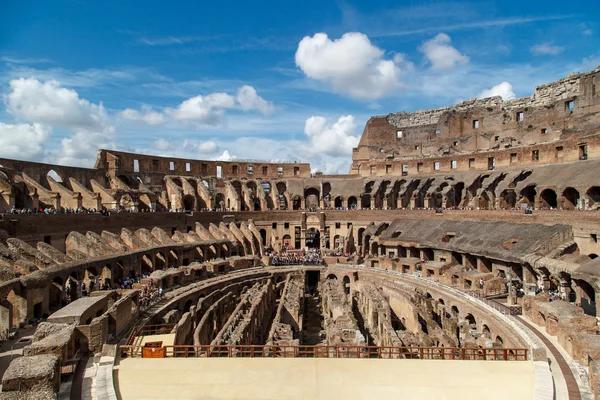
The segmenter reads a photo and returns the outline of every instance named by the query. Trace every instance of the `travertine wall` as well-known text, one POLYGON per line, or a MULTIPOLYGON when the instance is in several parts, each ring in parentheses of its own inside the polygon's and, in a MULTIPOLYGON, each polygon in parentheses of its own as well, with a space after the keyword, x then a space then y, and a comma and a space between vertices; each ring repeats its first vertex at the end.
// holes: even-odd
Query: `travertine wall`
POLYGON ((433 171, 452 171, 483 170, 518 165, 532 165, 574 161, 584 158, 599 158, 599 146, 597 138, 588 136, 597 134, 600 121, 600 89, 596 91, 596 81, 600 81, 600 67, 585 74, 574 73, 559 81, 540 86, 532 96, 508 101, 504 101, 499 97, 469 100, 456 105, 442 108, 390 114, 384 117, 373 117, 367 123, 358 147, 354 149, 351 172, 364 176, 375 176, 429 173, 433 171), (580 150, 580 146, 587 146, 584 151, 580 150), (540 155, 532 154, 536 149, 540 155))

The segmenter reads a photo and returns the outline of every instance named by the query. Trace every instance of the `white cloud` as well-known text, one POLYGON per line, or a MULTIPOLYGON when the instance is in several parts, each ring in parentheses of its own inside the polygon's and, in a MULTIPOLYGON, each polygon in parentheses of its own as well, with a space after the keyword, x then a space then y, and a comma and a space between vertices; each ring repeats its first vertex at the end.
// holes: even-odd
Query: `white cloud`
POLYGON ((484 90, 479 94, 478 98, 485 98, 499 96, 504 100, 512 100, 516 98, 512 85, 508 82, 505 81, 489 89, 484 90))
POLYGON ((321 116, 312 116, 306 120, 304 131, 310 140, 310 146, 309 153, 323 153, 334 157, 343 156, 349 157, 352 152, 352 148, 358 145, 360 137, 354 135, 356 131, 357 126, 352 115, 342 116, 335 123, 328 125, 326 119, 321 116))
POLYGON ((401 57, 389 60, 383 58, 384 54, 382 50, 371 44, 367 36, 358 32, 350 32, 345 34, 339 39, 332 40, 324 33, 318 33, 311 37, 307 36, 300 41, 295 56, 296 65, 304 72, 307 77, 326 83, 336 92, 348 94, 353 97, 360 99, 376 99, 398 90, 403 86, 400 81, 401 67, 410 68, 410 64, 404 65, 401 57))
POLYGON ((219 156, 212 159, 215 161, 231 161, 237 158, 235 155, 230 155, 228 151, 226 150, 219 156))
POLYGON ((205 96, 195 96, 184 101, 175 109, 166 108, 166 113, 174 119, 178 121, 211 125, 217 125, 224 122, 225 118, 225 110, 230 109, 239 109, 243 111, 258 111, 264 114, 268 115, 274 110, 274 106, 269 102, 260 97, 252 86, 245 85, 239 88, 235 97, 229 94, 220 92, 209 94, 205 96))
POLYGON ((236 100, 242 110, 247 111, 251 110, 255 110, 267 115, 271 114, 274 110, 273 104, 265 100, 257 94, 256 90, 251 86, 245 85, 238 89, 236 100))
POLYGON ((557 55, 561 53, 565 50, 565 47, 557 46, 547 42, 546 43, 542 43, 535 45, 530 48, 530 52, 534 55, 538 56, 541 55, 557 55))
POLYGON ((439 33, 437 36, 424 42, 419 48, 420 50, 431 64, 432 69, 448 69, 453 68, 458 65, 465 65, 469 63, 469 57, 460 53, 458 50, 451 45, 451 39, 446 33, 439 33))
POLYGON ((76 91, 61 87, 59 82, 54 80, 41 82, 34 78, 10 80, 11 92, 3 97, 8 111, 16 117, 21 119, 69 129, 105 130, 110 124, 109 117, 102 103, 98 105, 91 103, 85 99, 81 99, 76 91))
POLYGON ((106 147, 110 148, 114 146, 112 142, 115 132, 114 126, 102 103, 94 104, 85 99, 80 98, 76 91, 61 87, 60 83, 54 80, 42 82, 34 78, 21 78, 10 81, 10 92, 3 96, 7 111, 18 119, 55 128, 63 128, 75 133, 70 137, 61 138, 61 149, 58 155, 58 162, 70 165, 82 165, 89 166, 95 160, 98 148, 106 147))
POLYGON ((23 160, 38 161, 44 161, 46 154, 45 145, 51 133, 51 128, 40 124, 5 124, 0 122, 0 157, 23 160))
POLYGON ((141 107, 141 112, 133 109, 125 109, 117 114, 122 118, 130 121, 141 122, 150 125, 159 125, 165 122, 164 114, 155 111, 149 106, 145 105, 141 107))
POLYGON ((587 36, 589 36, 593 34, 593 30, 585 23, 581 23, 578 25, 580 29, 581 28, 582 31, 582 35, 587 36))
POLYGON ((163 138, 160 138, 154 142, 154 149, 149 150, 150 153, 156 153, 156 149, 163 156, 186 158, 197 158, 200 153, 204 156, 214 154, 219 151, 219 146, 213 141, 202 141, 190 139, 178 140, 167 140, 163 138))

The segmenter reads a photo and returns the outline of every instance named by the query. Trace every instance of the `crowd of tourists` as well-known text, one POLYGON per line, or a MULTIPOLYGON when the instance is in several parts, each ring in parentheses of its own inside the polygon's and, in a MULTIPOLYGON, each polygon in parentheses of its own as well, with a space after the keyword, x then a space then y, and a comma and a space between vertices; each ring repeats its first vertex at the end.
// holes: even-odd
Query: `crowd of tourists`
POLYGON ((316 249, 311 249, 299 251, 294 251, 285 245, 281 252, 269 252, 269 264, 273 266, 296 265, 323 265, 323 259, 320 250, 316 249))
POLYGON ((47 215, 68 214, 99 214, 104 216, 108 216, 115 213, 119 214, 122 213, 147 212, 153 212, 153 210, 149 210, 143 209, 139 211, 131 210, 126 210, 122 208, 118 209, 110 209, 102 208, 104 209, 86 208, 82 207, 78 208, 69 208, 57 209, 53 207, 37 208, 17 208, 13 206, 9 211, 3 210, 3 213, 6 213, 14 215, 39 215, 43 214, 47 215))
POLYGON ((140 307, 146 307, 160 300, 161 300, 163 293, 163 289, 155 284, 154 280, 150 279, 149 283, 144 288, 140 293, 139 299, 139 303, 140 307))

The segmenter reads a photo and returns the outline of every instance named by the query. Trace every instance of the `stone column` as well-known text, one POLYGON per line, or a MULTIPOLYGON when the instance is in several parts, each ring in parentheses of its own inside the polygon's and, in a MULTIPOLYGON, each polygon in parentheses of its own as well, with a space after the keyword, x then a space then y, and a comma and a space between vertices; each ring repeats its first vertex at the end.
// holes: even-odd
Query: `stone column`
POLYGON ((83 204, 83 198, 80 192, 74 192, 73 195, 73 199, 75 206, 74 208, 77 209, 81 208, 83 204))

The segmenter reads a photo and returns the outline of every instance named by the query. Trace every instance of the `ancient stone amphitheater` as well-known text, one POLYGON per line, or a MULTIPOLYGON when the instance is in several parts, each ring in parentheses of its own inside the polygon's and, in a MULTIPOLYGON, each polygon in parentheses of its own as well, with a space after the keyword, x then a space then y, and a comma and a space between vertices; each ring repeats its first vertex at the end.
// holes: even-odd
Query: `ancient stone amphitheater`
POLYGON ((596 87, 600 68, 538 87, 532 96, 506 102, 499 98, 472 100, 446 108, 372 117, 367 123, 348 175, 311 174, 310 165, 301 163, 225 162, 178 159, 100 150, 96 164, 90 169, 0 159, 0 279, 0 309, 2 390, 0 398, 66 398, 131 399, 152 398, 269 399, 332 398, 591 399, 600 397, 600 343, 598 332, 600 277, 600 93, 596 87))

